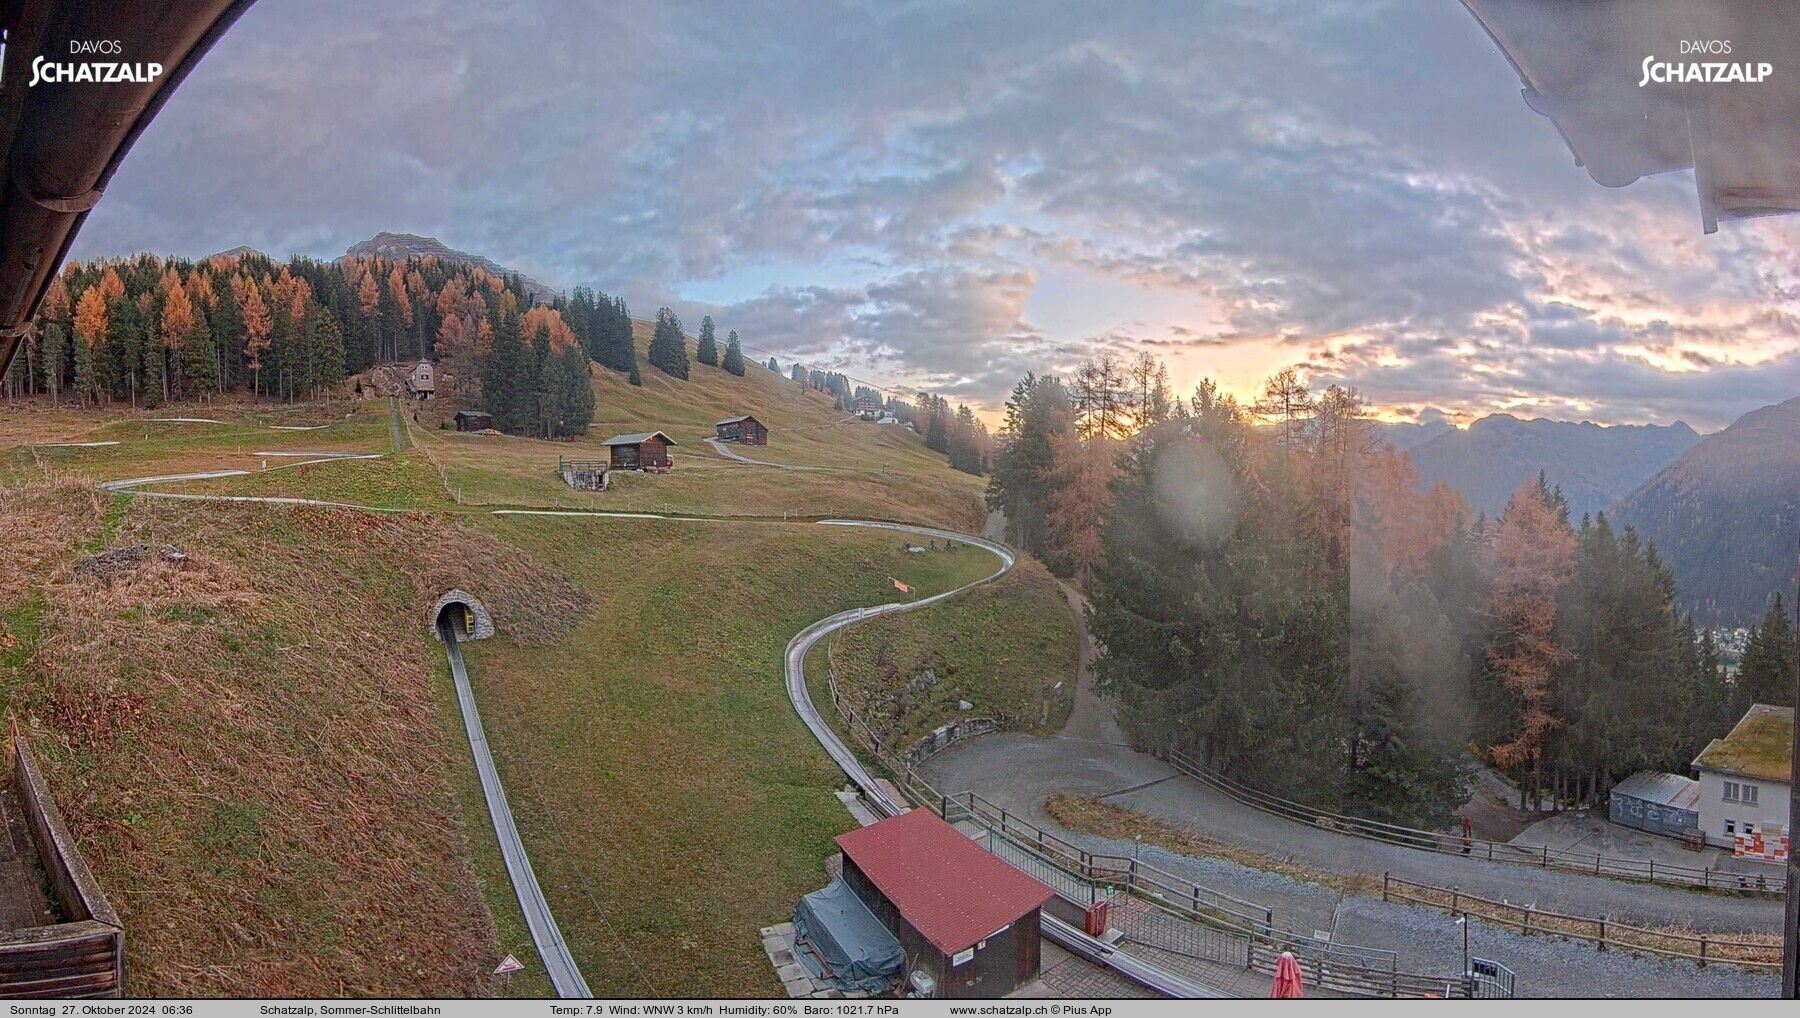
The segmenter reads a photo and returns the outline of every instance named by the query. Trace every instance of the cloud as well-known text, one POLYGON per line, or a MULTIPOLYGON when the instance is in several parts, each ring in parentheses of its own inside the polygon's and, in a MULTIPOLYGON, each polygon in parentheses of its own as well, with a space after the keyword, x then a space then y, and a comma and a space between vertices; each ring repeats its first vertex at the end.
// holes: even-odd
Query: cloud
POLYGON ((194 73, 141 140, 77 242, 78 257, 152 249, 196 256, 245 243, 273 253, 330 256, 382 229, 424 233, 548 279, 621 293, 639 310, 668 302, 688 317, 711 312, 753 347, 904 382, 992 406, 1024 370, 1064 369, 1087 351, 1150 351, 1243 386, 1283 363, 1304 363, 1317 381, 1353 383, 1380 406, 1449 408, 1460 415, 1533 404, 1610 419, 1673 419, 1715 426, 1769 398, 1793 394, 1800 273, 1790 222, 1736 224, 1703 239, 1687 178, 1653 178, 1619 191, 1595 187, 1547 122, 1520 102, 1516 77, 1473 19, 1454 5, 1227 0, 1205 4, 1006 2, 946 8, 871 3, 754 7, 700 2, 460 6, 437 0, 372 5, 325 0, 253 6, 194 73))

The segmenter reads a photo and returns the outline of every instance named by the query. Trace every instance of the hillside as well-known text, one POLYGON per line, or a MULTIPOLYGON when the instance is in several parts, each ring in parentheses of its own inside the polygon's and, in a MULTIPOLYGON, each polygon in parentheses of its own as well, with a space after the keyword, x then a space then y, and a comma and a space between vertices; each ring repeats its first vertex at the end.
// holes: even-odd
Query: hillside
POLYGON ((1654 543, 1673 572, 1684 604, 1706 623, 1750 623, 1762 612, 1769 596, 1778 590, 1793 591, 1796 541, 1800 536, 1800 397, 1748 413, 1727 428, 1704 439, 1620 503, 1615 516, 1635 526, 1654 543))
POLYGON ((592 369, 597 411, 587 435, 563 443, 508 436, 461 434, 434 426, 455 408, 450 402, 424 407, 413 431, 415 443, 443 473, 444 483, 464 505, 537 505, 721 515, 853 515, 980 527, 983 479, 951 470, 945 457, 928 449, 921 438, 905 427, 862 422, 835 408, 830 394, 806 389, 752 361, 741 379, 715 367, 692 363, 689 380, 674 379, 642 360, 649 336, 638 335, 641 386, 631 386, 624 375, 595 365, 592 369), (608 436, 655 430, 666 432, 675 442, 675 470, 666 474, 614 473, 611 490, 601 494, 571 491, 553 472, 557 458, 605 459, 608 436), (810 469, 796 470, 749 465, 726 458, 706 443, 718 419, 753 414, 771 430, 767 446, 731 448, 750 459, 810 469))
POLYGON ((1543 471, 1568 497, 1573 518, 1605 510, 1693 446, 1700 438, 1686 423, 1605 427, 1588 422, 1575 423, 1542 419, 1522 420, 1505 413, 1478 419, 1465 430, 1452 430, 1412 448, 1410 454, 1426 486, 1441 479, 1466 497, 1476 510, 1495 517, 1521 483, 1543 471))
MULTIPOLYGON (((399 261, 415 257, 435 257, 446 261, 473 264, 499 276, 514 274, 516 270, 505 267, 487 258, 451 248, 435 238, 403 233, 393 233, 384 231, 367 240, 351 246, 346 252, 346 257, 379 257, 399 261)), ((524 289, 533 292, 546 301, 560 290, 555 287, 522 273, 518 273, 524 289)))

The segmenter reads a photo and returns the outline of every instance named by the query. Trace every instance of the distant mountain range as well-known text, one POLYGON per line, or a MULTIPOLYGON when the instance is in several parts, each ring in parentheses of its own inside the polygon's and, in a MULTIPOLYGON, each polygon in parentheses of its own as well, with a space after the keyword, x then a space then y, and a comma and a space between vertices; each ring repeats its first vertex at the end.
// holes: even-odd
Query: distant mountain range
POLYGON ((1506 413, 1479 418, 1466 429, 1449 428, 1409 449, 1426 486, 1442 479, 1490 518, 1496 517, 1522 482, 1543 472, 1552 485, 1560 486, 1569 502, 1573 519, 1608 509, 1697 444, 1701 438, 1688 424, 1607 426, 1540 419, 1522 420, 1506 413))
MULTIPOLYGON (((344 257, 368 257, 377 256, 398 261, 413 257, 435 257, 447 261, 473 264, 499 276, 511 275, 516 272, 485 257, 450 248, 435 238, 403 233, 380 232, 370 239, 351 246, 344 257)), ((526 292, 532 292, 540 301, 548 302, 560 292, 557 288, 522 273, 517 273, 526 292)))
POLYGON ((1619 503, 1615 515, 1653 541, 1675 577, 1683 604, 1706 624, 1748 623, 1760 616, 1773 592, 1794 592, 1797 542, 1800 538, 1800 397, 1748 413, 1727 428, 1705 438, 1619 503))

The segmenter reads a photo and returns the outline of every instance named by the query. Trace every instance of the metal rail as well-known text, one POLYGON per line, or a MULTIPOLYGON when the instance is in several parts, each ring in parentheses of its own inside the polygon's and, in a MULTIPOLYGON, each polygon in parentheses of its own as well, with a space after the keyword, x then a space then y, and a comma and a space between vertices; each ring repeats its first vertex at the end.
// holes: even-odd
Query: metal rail
POLYGON ((564 998, 589 998, 593 996, 572 956, 536 878, 514 820, 487 741, 453 626, 440 625, 439 634, 446 648, 460 708, 498 843, 522 912, 548 976, 558 995, 564 998))

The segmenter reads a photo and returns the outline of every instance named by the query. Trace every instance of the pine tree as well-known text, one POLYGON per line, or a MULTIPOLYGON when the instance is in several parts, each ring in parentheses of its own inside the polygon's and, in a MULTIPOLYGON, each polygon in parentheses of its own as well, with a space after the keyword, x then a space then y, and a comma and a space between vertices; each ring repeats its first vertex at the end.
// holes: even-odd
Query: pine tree
POLYGON ((737 332, 733 329, 728 336, 728 340, 723 362, 723 367, 727 372, 740 377, 745 375, 746 369, 741 346, 737 332))
POLYGON ((1787 706, 1794 706, 1796 686, 1794 630, 1781 596, 1777 593, 1759 624, 1751 633, 1734 683, 1734 712, 1738 717, 1753 703, 1787 706))
POLYGON ((40 351, 46 388, 50 395, 53 407, 57 404, 59 393, 70 352, 66 329, 60 321, 52 320, 45 323, 40 344, 40 351))
POLYGON ((521 389, 521 379, 528 377, 527 353, 521 337, 518 316, 509 312, 501 315, 482 373, 482 405, 494 418, 496 430, 511 432, 522 426, 524 419, 520 407, 530 393, 521 389))
POLYGON ((766 364, 769 371, 778 375, 782 374, 776 358, 771 356, 766 364))
POLYGON ((653 338, 651 342, 647 358, 651 364, 670 376, 686 380, 689 376, 689 371, 685 337, 678 319, 670 308, 664 307, 659 310, 653 338))
MULTIPOLYGON (((719 365, 719 353, 715 336, 715 326, 711 315, 703 316, 697 343, 696 360, 703 364, 714 366, 719 365)), ((735 373, 742 374, 741 370, 735 373)))

